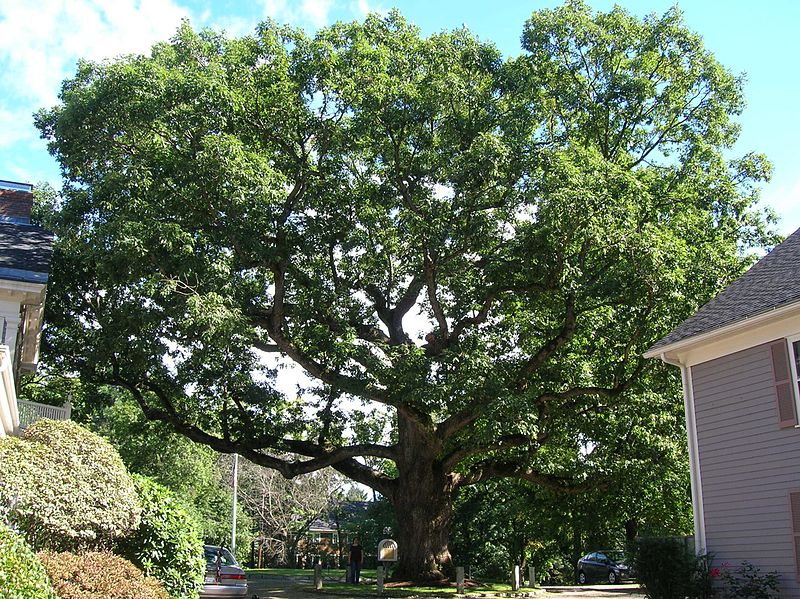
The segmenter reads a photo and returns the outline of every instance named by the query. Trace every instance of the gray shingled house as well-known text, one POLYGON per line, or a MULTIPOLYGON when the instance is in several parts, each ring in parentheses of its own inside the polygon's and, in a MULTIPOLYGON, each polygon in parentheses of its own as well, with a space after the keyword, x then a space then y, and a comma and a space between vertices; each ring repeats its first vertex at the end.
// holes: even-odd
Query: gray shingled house
POLYGON ((800 228, 697 312, 647 351, 646 357, 657 358, 681 368, 689 448, 696 547, 714 555, 716 565, 728 563, 735 568, 745 560, 766 571, 777 570, 781 576, 781 597, 800 597, 800 429, 798 425, 800 395, 800 228))

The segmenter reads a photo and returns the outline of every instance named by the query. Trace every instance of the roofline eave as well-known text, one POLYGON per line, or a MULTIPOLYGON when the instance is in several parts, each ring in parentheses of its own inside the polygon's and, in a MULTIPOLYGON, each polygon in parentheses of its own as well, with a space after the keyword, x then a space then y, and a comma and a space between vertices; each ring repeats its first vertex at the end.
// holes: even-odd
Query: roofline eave
POLYGON ((750 317, 739 320, 719 328, 683 339, 663 346, 654 346, 643 354, 645 358, 660 358, 665 355, 676 356, 687 352, 703 345, 715 342, 722 338, 735 334, 752 327, 757 327, 767 323, 772 320, 788 317, 793 313, 800 311, 800 299, 790 303, 750 317))

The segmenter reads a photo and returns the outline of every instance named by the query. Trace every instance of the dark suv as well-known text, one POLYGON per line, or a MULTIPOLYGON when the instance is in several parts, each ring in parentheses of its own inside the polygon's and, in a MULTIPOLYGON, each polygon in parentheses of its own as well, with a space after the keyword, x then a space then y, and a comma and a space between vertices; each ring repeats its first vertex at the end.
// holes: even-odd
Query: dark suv
POLYGON ((624 561, 624 555, 622 551, 611 550, 613 551, 598 551, 589 553, 580 559, 577 564, 578 576, 578 583, 583 584, 593 581, 606 581, 613 584, 630 579, 630 572, 629 568, 624 561))

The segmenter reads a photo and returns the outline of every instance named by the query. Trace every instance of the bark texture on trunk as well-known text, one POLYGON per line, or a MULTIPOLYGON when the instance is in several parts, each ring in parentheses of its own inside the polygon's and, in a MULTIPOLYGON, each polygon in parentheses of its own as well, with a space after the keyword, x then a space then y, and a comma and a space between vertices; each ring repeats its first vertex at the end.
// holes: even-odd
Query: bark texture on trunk
POLYGON ((453 483, 451 475, 443 471, 438 459, 440 449, 432 432, 412 421, 399 415, 399 443, 401 455, 397 462, 400 483, 393 498, 399 529, 396 536, 399 561, 393 577, 399 580, 433 581, 451 578, 455 573, 448 547, 450 522, 452 513, 452 501, 453 483))

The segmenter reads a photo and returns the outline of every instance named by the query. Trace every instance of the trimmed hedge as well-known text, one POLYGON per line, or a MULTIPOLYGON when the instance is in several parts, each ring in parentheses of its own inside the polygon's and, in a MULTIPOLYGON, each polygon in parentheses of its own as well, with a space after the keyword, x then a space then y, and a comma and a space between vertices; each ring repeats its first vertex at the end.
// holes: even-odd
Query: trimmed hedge
POLYGON ((705 596, 710 590, 710 580, 708 576, 708 559, 704 556, 696 556, 683 540, 669 537, 663 538, 639 538, 633 545, 633 565, 637 579, 650 599, 692 599, 705 596))
POLYGON ((0 523, 0 599, 59 599, 42 564, 32 550, 19 535, 0 523))
POLYGON ((41 552, 38 554, 51 579, 60 599, 87 599, 94 598, 115 599, 169 599, 169 595, 157 580, 146 576, 137 568, 125 559, 107 552, 91 552, 79 555, 65 552, 59 553, 41 552))
POLYGON ((169 489, 145 477, 134 474, 133 478, 142 508, 141 523, 137 530, 118 544, 118 552, 138 566, 147 574, 160 580, 171 595, 177 599, 193 599, 197 597, 205 571, 205 563, 202 540, 196 523, 179 501, 169 489))
POLYGON ((41 420, 29 427, 22 439, 7 437, 0 439, 0 503, 17 504, 9 517, 25 536, 28 543, 36 549, 77 550, 107 547, 116 539, 131 533, 139 524, 141 512, 133 482, 118 454, 108 442, 73 422, 41 420))

